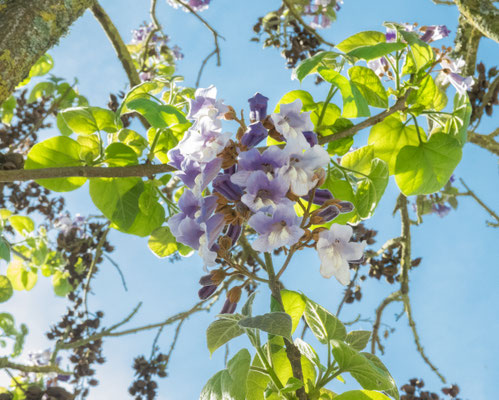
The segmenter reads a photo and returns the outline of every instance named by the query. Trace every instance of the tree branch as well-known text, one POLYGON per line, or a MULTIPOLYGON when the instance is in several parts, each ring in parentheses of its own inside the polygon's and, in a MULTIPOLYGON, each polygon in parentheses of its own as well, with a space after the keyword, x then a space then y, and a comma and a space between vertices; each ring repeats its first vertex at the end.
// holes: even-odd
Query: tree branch
POLYGON ((9 361, 8 357, 0 357, 0 369, 12 369, 20 371, 27 373, 56 373, 62 375, 71 375, 71 372, 65 371, 60 368, 56 365, 32 366, 11 362, 9 361))
POLYGON ((141 83, 138 73, 134 65, 130 54, 119 32, 108 15, 98 2, 97 0, 94 3, 91 7, 91 11, 102 27, 113 46, 120 61, 127 75, 131 88, 141 83))
POLYGON ((491 0, 454 0, 461 14, 467 18, 468 22, 481 32, 482 34, 499 43, 499 10, 496 8, 491 0))
POLYGON ((484 203, 466 184, 462 178, 460 178, 460 181, 462 185, 466 188, 467 192, 463 193, 460 194, 470 196, 483 208, 498 222, 494 223, 489 221, 487 221, 487 225, 491 226, 492 227, 499 227, 499 215, 497 214, 484 203))
POLYGON ((472 131, 468 131, 468 141, 485 149, 489 151, 498 156, 499 156, 499 144, 495 139, 494 133, 499 132, 499 127, 492 134, 486 135, 478 134, 472 131))
POLYGON ((86 9, 93 4, 93 0, 68 0, 64 1, 56 0, 17 0, 4 3, 0 12, 0 103, 7 99, 21 81, 27 77, 31 68, 41 56, 54 46, 61 37, 66 34, 70 25, 83 14, 86 9))
POLYGON ((339 140, 346 137, 353 136, 361 130, 374 125, 384 120, 384 119, 398 111, 402 111, 407 108, 406 101, 411 91, 412 90, 408 90, 404 96, 398 99, 394 105, 388 109, 363 121, 358 124, 351 127, 347 129, 328 136, 323 136, 319 138, 319 144, 323 145, 324 144, 334 141, 339 140))

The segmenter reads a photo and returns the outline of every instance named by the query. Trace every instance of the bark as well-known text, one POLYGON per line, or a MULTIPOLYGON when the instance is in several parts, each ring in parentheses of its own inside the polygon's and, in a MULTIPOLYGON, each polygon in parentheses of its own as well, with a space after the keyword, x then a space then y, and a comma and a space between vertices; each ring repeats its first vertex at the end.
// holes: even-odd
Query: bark
POLYGON ((491 0, 454 0, 461 14, 465 16, 470 24, 472 25, 484 35, 499 43, 499 10, 496 8, 491 0))
POLYGON ((0 5, 0 103, 7 99, 21 81, 27 77, 31 68, 44 53, 56 44, 61 37, 66 34, 70 25, 83 14, 86 9, 93 4, 93 0, 10 0, 0 5))

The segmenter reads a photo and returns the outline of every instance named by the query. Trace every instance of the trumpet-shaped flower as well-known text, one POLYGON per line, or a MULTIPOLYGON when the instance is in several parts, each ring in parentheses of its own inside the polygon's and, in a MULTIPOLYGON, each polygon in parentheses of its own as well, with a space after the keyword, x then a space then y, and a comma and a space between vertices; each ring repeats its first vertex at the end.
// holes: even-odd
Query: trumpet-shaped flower
POLYGON ((310 147, 303 133, 307 131, 313 131, 314 126, 310 118, 310 112, 301 112, 303 104, 300 99, 296 99, 295 101, 289 104, 280 104, 280 113, 275 113, 271 115, 271 118, 277 131, 285 138, 288 143, 295 143, 303 148, 310 147))
POLYGON ((247 205, 249 209, 255 212, 263 208, 275 209, 279 205, 292 206, 291 201, 286 196, 290 185, 285 180, 278 176, 270 180, 263 171, 257 171, 250 176, 247 183, 246 192, 241 198, 242 202, 247 205))

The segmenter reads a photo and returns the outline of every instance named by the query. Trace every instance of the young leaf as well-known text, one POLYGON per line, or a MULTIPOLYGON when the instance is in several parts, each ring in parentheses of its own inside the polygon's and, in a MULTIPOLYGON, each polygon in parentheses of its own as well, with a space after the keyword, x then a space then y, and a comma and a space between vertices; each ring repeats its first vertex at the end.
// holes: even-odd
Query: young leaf
POLYGON ((271 334, 281 336, 288 339, 291 339, 291 333, 292 323, 291 318, 286 312, 273 312, 262 315, 253 317, 247 317, 239 321, 239 325, 244 328, 255 328, 271 334))
POLYGON ((368 46, 386 42, 386 38, 385 34, 377 31, 364 31, 355 34, 344 40, 335 46, 337 49, 346 53, 360 47, 368 46))
POLYGON ((4 275, 0 275, 0 303, 4 303, 5 302, 11 298, 13 294, 13 288, 11 283, 9 279, 4 275))
POLYGON ((159 129, 168 128, 182 132, 186 130, 190 125, 189 121, 186 119, 185 115, 174 107, 169 105, 162 105, 149 99, 143 98, 138 98, 128 102, 127 107, 138 112, 143 115, 153 128, 159 129))
POLYGON ((408 100, 408 104, 413 104, 417 107, 418 106, 423 109, 428 110, 439 111, 446 107, 447 101, 447 97, 442 89, 436 85, 432 77, 428 74, 421 82, 418 89, 413 91, 409 95, 408 100))
POLYGON ((72 130, 75 134, 89 135, 96 132, 103 131, 110 133, 116 132, 118 129, 115 123, 115 114, 110 110, 97 107, 75 107, 73 108, 69 108, 61 111, 62 116, 68 128, 72 130))
POLYGON ((347 53, 347 55, 353 57, 362 59, 367 61, 385 56, 393 52, 398 51, 403 49, 408 46, 404 43, 398 42, 394 42, 392 43, 380 43, 368 46, 360 47, 353 50, 347 53))
POLYGON ((111 143, 105 150, 105 162, 111 167, 116 167, 130 165, 134 165, 138 164, 138 160, 136 152, 130 147, 125 144, 121 143, 111 143))
POLYGON ((307 298, 306 300, 305 319, 312 332, 319 341, 324 344, 328 343, 331 339, 344 340, 346 336, 346 329, 339 319, 338 319, 321 306, 307 298))
POLYGON ((458 140, 451 136, 443 133, 435 133, 430 138, 428 142, 419 144, 419 146, 406 146, 401 149, 396 159, 395 174, 395 180, 400 189, 406 196, 418 194, 430 194, 435 192, 442 188, 448 181, 462 157, 462 150, 458 140))
POLYGON ((372 69, 360 66, 354 66, 348 70, 348 74, 351 80, 358 88, 369 105, 375 107, 384 108, 388 108, 388 96, 379 78, 372 69))
POLYGON ((340 54, 332 51, 322 51, 309 58, 306 59, 300 62, 293 72, 292 79, 298 79, 301 83, 304 78, 309 75, 316 72, 319 66, 327 67, 331 67, 333 68, 337 66, 336 60, 339 55, 340 54))
POLYGON ((10 260, 10 246, 6 240, 2 237, 0 237, 0 259, 6 260, 8 263, 10 260))
POLYGON ((297 99, 300 99, 302 102, 302 112, 314 110, 317 106, 312 96, 309 92, 302 90, 294 90, 285 94, 279 101, 276 105, 274 112, 279 113, 281 104, 288 104, 293 102, 297 99))
POLYGON ((322 67, 323 68, 319 68, 319 72, 324 79, 333 85, 339 88, 343 99, 343 117, 348 118, 366 117, 370 115, 368 104, 360 91, 355 84, 354 84, 345 77, 336 71, 327 69, 322 67))
POLYGON ((248 298, 241 310, 241 313, 243 316, 250 317, 252 316, 252 309, 254 300, 256 296, 257 291, 253 291, 248 297, 248 298))
POLYGON ((23 265, 21 261, 16 259, 10 263, 7 269, 7 276, 11 283, 14 290, 25 290, 29 291, 34 287, 37 281, 38 275, 30 269, 26 269, 23 265))
POLYGON ((35 227, 34 221, 29 217, 25 216, 14 215, 10 217, 9 216, 9 221, 12 227, 19 233, 24 236, 34 231, 35 227))
POLYGON ((208 327, 206 333, 207 341, 207 345, 211 355, 218 348, 226 343, 232 339, 241 335, 244 333, 244 329, 238 325, 238 321, 234 319, 230 320, 226 319, 220 319, 211 323, 208 327))
POLYGON ((292 322, 292 326, 291 333, 295 331, 299 323, 304 312, 306 306, 305 301, 300 293, 288 290, 281 290, 281 296, 284 307, 284 311, 291 317, 292 322))
POLYGON ((371 335, 371 331, 359 330, 357 331, 352 331, 347 334, 346 341, 351 347, 358 351, 362 351, 368 343, 371 335))
POLYGON ((351 391, 347 391, 334 397, 334 400, 389 400, 389 397, 388 397, 382 393, 368 390, 355 390, 351 391))
POLYGON ((395 165, 399 151, 402 147, 410 145, 419 145, 418 134, 414 125, 408 125, 403 122, 398 115, 393 115, 388 117, 383 121, 373 126, 369 135, 368 144, 373 145, 374 151, 374 155, 388 163, 389 171, 391 175, 395 173, 395 165))
MULTIPOLYGON (((25 164, 25 169, 35 169, 55 167, 62 167, 81 166, 83 163, 80 158, 81 145, 76 141, 70 138, 62 136, 56 136, 36 144, 33 146, 27 156, 25 164)), ((80 177, 73 177, 69 178, 45 179, 36 180, 36 182, 50 190, 58 192, 63 192, 75 190, 81 186, 86 182, 86 178, 80 177)))

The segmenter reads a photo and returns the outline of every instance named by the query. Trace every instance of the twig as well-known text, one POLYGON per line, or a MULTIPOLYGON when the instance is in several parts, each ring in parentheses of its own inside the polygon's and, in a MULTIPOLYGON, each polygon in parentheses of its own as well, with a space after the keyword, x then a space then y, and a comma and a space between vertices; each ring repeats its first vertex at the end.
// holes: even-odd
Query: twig
POLYGON ((466 184, 462 178, 460 178, 460 181, 462 185, 466 188, 467 192, 462 194, 470 196, 495 219, 496 219, 497 223, 492 223, 494 222, 487 221, 487 225, 490 226, 495 227, 499 227, 499 215, 497 214, 491 209, 473 192, 466 184))
POLYGON ((120 276, 124 290, 127 291, 129 291, 128 290, 126 282, 124 275, 119 266, 109 255, 105 254, 104 255, 104 256, 116 269, 120 276))
POLYGON ((407 295, 403 295, 403 300, 409 324, 413 333, 414 338, 418 351, 423 359, 426 363, 435 373, 440 379, 443 383, 447 383, 445 377, 440 373, 438 369, 430 360, 424 351, 424 348, 422 347, 420 339, 416 329, 416 325, 412 315, 412 311, 410 303, 409 296, 407 295))
POLYGON ((495 137, 499 134, 499 127, 495 131, 488 135, 478 134, 472 131, 468 131, 468 141, 487 150, 496 155, 499 156, 499 143, 495 141, 495 137))
POLYGON ((105 11, 96 0, 94 4, 91 8, 91 11, 102 27, 112 44, 129 80, 131 87, 133 87, 141 83, 140 78, 134 65, 130 54, 119 32, 105 11))
POLYGON ((386 110, 363 121, 362 122, 347 129, 327 136, 323 136, 319 138, 319 144, 323 145, 330 142, 339 140, 346 137, 353 136, 361 130, 374 125, 384 120, 384 119, 398 111, 404 111, 407 107, 405 103, 411 91, 410 88, 403 97, 399 98, 393 106, 386 110))
POLYGON ((279 280, 282 275, 285 271, 290 261, 296 250, 294 246, 292 246, 286 258, 284 263, 279 271, 276 276, 276 279, 279 280))
POLYGON ((185 8, 191 13, 198 18, 213 35, 215 49, 204 59, 200 68, 197 78, 196 83, 196 87, 199 87, 199 84, 204 67, 209 59, 215 54, 217 58, 217 66, 221 66, 221 51, 219 45, 219 39, 226 39, 221 35, 201 16, 188 4, 181 0, 173 0, 185 8))
POLYGON ((12 369, 20 371, 27 373, 55 373, 63 375, 71 375, 71 372, 65 371, 56 365, 32 366, 16 363, 10 362, 8 357, 0 357, 0 369, 12 369))
POLYGON ((376 310, 375 321, 373 325, 371 341, 371 353, 375 355, 376 349, 376 343, 379 347, 382 354, 384 349, 379 340, 379 328, 381 324, 382 315, 385 308, 391 303, 395 301, 400 301, 401 297, 400 290, 392 293, 387 297, 383 300, 376 310))
POLYGON ((302 17, 296 11, 293 6, 289 0, 283 0, 283 2, 289 10, 296 20, 298 20, 303 27, 305 29, 311 34, 316 37, 317 40, 322 43, 329 46, 334 47, 336 46, 332 43, 324 39, 317 31, 304 21, 302 17))
POLYGON ((350 293, 354 285, 359 273, 360 266, 358 266, 356 270, 353 278, 345 290, 345 294, 342 299, 339 305, 336 313, 336 317, 339 317, 340 311, 341 313, 342 308, 346 301, 348 296, 350 293))
POLYGON ((144 51, 143 56, 141 62, 141 71, 144 71, 145 64, 147 59, 147 57, 149 50, 149 45, 152 38, 156 33, 161 30, 161 25, 160 25, 156 16, 156 8, 157 0, 151 0, 150 10, 150 14, 153 25, 153 29, 149 32, 144 43, 144 51))

